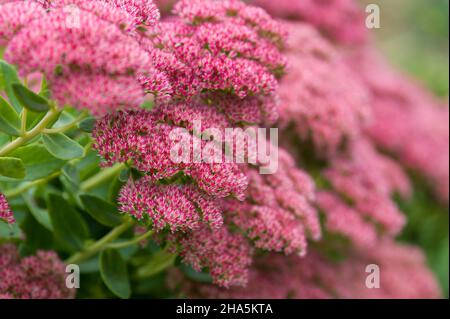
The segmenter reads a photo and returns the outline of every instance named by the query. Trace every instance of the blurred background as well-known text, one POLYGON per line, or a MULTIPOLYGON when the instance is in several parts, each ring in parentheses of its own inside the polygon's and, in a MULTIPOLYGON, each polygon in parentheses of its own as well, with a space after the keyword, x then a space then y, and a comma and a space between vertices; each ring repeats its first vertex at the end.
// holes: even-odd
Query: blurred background
MULTIPOLYGON (((373 32, 379 47, 392 63, 398 68, 409 74, 430 89, 437 95, 448 101, 449 91, 449 0, 360 0, 363 5, 375 3, 380 6, 381 22, 381 27, 373 32)), ((405 202, 399 200, 399 204, 408 215, 408 224, 401 237, 402 240, 420 245, 425 250, 429 264, 438 277, 445 295, 448 299, 449 293, 449 223, 448 207, 438 204, 420 179, 415 178, 415 195, 412 200, 405 202)))

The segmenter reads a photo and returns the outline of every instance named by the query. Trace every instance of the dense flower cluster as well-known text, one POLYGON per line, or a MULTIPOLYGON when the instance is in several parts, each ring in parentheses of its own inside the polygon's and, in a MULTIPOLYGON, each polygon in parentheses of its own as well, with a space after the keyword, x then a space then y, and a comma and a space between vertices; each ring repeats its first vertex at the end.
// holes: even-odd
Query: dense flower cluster
POLYGON ((213 279, 214 283, 220 286, 227 288, 233 286, 246 286, 248 279, 248 269, 252 261, 253 250, 244 237, 238 233, 232 233, 225 226, 217 230, 212 230, 205 225, 203 227, 191 233, 185 234, 177 234, 174 242, 178 243, 180 247, 180 255, 184 263, 188 264, 198 271, 208 269, 209 273, 213 279))
POLYGON ((378 145, 396 155, 405 166, 416 170, 429 179, 430 183, 434 187, 439 198, 448 203, 449 190, 449 109, 433 97, 420 86, 391 69, 372 48, 363 48, 345 58, 349 66, 353 67, 357 77, 362 79, 370 91, 371 103, 373 107, 374 119, 369 128, 369 134, 378 145))
POLYGON ((95 147, 110 166, 114 163, 131 161, 133 166, 145 173, 154 181, 164 178, 169 178, 180 172, 192 178, 202 190, 213 196, 223 197, 233 195, 241 199, 245 196, 245 190, 247 186, 247 178, 235 163, 209 163, 190 157, 188 161, 177 163, 172 160, 171 151, 175 145, 171 138, 174 134, 181 139, 185 138, 189 141, 187 147, 192 147, 192 143, 205 144, 200 138, 187 131, 176 130, 177 126, 167 124, 158 120, 160 117, 158 113, 143 110, 134 112, 124 112, 108 115, 98 122, 94 134, 96 141, 95 147))
POLYGON ((7 61, 17 65, 21 74, 26 75, 38 71, 43 73, 50 85, 53 96, 60 106, 69 105, 82 109, 88 109, 95 114, 102 114, 110 110, 139 107, 143 103, 145 91, 164 96, 171 90, 166 76, 155 68, 150 54, 140 46, 135 30, 138 24, 154 25, 160 16, 152 1, 106 1, 58 0, 51 3, 47 11, 32 1, 14 1, 0 6, 0 13, 6 32, 0 35, 2 47, 6 45, 4 57, 7 61), (13 24, 14 28, 5 27, 13 24))
POLYGON ((148 218, 153 222, 152 227, 156 230, 161 230, 168 226, 172 231, 189 230, 194 230, 199 228, 202 222, 209 224, 211 227, 216 229, 221 227, 223 223, 220 203, 214 198, 205 194, 192 185, 155 185, 145 177, 136 182, 129 181, 128 185, 122 189, 118 200, 120 204, 120 210, 129 214, 140 220, 148 218))
POLYGON ((274 106, 276 102, 277 76, 283 71, 286 61, 280 52, 285 36, 284 28, 260 8, 247 6, 243 2, 235 0, 221 1, 197 0, 193 1, 179 1, 173 10, 177 17, 160 23, 151 42, 154 47, 159 48, 164 55, 158 56, 171 62, 175 56, 177 64, 167 63, 164 69, 171 80, 175 99, 190 100, 195 96, 205 101, 218 103, 220 108, 228 114, 228 108, 232 108, 229 117, 237 122, 273 122, 277 116, 274 106))
POLYGON ((15 221, 15 219, 8 203, 4 195, 0 193, 0 221, 3 221, 9 224, 13 224, 15 221))
POLYGON ((319 240, 321 236, 321 231, 317 214, 315 209, 312 205, 315 189, 314 183, 306 173, 296 168, 294 160, 288 153, 280 149, 278 170, 275 174, 261 175, 254 168, 249 168, 247 174, 249 181, 248 195, 246 202, 228 201, 225 205, 230 222, 243 230, 247 237, 252 240, 257 248, 289 254, 295 253, 301 255, 305 255, 307 246, 307 234, 314 240, 319 240))
MULTIPOLYGON (((253 1, 284 21, 276 21, 263 9, 235 0, 182 0, 175 4, 171 16, 161 21, 159 11, 152 0, 60 0, 44 1, 0 0, 0 42, 6 61, 16 65, 21 76, 45 78, 49 84, 52 99, 60 106, 70 105, 99 116, 92 134, 94 148, 101 157, 103 166, 125 163, 129 179, 119 191, 117 202, 120 211, 134 218, 140 228, 135 233, 144 233, 149 227, 154 240, 180 256, 181 262, 199 272, 207 272, 215 285, 193 282, 175 269, 169 276, 173 286, 189 297, 278 298, 434 298, 441 294, 419 249, 394 242, 407 221, 392 197, 397 194, 407 198, 412 192, 409 179, 397 161, 427 177, 443 201, 448 201, 449 181, 449 132, 448 111, 419 87, 391 70, 365 43, 366 33, 362 14, 352 0, 253 1), (282 148, 265 138, 256 145, 238 133, 275 124, 280 128, 282 148), (380 289, 367 289, 365 266, 377 264, 382 270, 380 289), (260 174, 267 163, 258 155, 277 149, 276 170, 271 174, 260 174), (226 128, 238 128, 225 143, 212 138, 211 130, 225 138, 226 128), (241 151, 247 163, 235 163, 224 150, 241 151), (138 109, 146 101, 152 104, 150 108, 138 109), (353 44, 343 50, 341 44, 353 44)), ((0 298, 72 298, 74 293, 64 287, 63 266, 54 252, 38 252, 36 256, 21 258, 13 245, 0 246, 0 298)), ((0 192, 0 221, 15 222, 5 197, 0 192)))
POLYGON ((51 252, 38 251, 36 255, 22 258, 20 257, 16 247, 12 245, 1 245, 0 250, 0 299, 8 298, 9 299, 59 299, 74 298, 75 290, 67 289, 65 281, 65 267, 56 254, 51 252))
POLYGON ((349 154, 344 154, 336 158, 332 162, 331 167, 324 171, 324 175, 329 181, 335 192, 339 194, 346 200, 366 219, 373 222, 386 232, 394 235, 399 233, 405 224, 405 219, 390 196, 397 193, 407 196, 410 191, 410 187, 408 178, 397 164, 390 159, 376 152, 371 143, 364 140, 358 140, 351 145, 349 154))
MULTIPOLYGON (((437 298, 441 295, 439 289, 431 273, 425 265, 425 259, 421 251, 414 247, 395 243, 391 241, 382 241, 373 249, 364 249, 352 251, 346 260, 338 262, 330 260, 316 252, 309 253, 308 257, 300 260, 276 255, 271 255, 258 259, 249 276, 249 285, 243 289, 234 288, 227 290, 207 285, 186 283, 182 288, 182 292, 190 297, 211 298, 260 298, 264 299, 299 298, 320 299, 337 298, 389 298, 403 298, 407 299, 424 298, 437 298), (367 265, 376 264, 381 268, 380 289, 369 289, 366 285, 367 274, 365 270, 367 265)), ((180 274, 174 273, 171 280, 180 279, 180 274)))
POLYGON ((252 0, 251 2, 262 7, 275 16, 282 18, 303 21, 314 26, 321 31, 334 40, 346 44, 357 44, 364 43, 367 37, 367 29, 364 23, 365 17, 363 12, 355 1, 351 0, 307 0, 297 1, 283 0, 279 1, 263 0, 252 0))
POLYGON ((281 126, 284 127, 293 122, 295 130, 303 140, 310 138, 318 151, 326 156, 337 152, 346 140, 356 138, 361 134, 361 129, 371 117, 371 112, 365 87, 353 79, 350 71, 339 58, 338 54, 331 44, 309 25, 292 22, 289 26, 290 34, 286 53, 289 63, 288 72, 281 82, 279 91, 281 100, 280 109, 281 126))
MULTIPOLYGON (((108 165, 120 162, 127 163, 145 175, 137 181, 130 180, 120 193, 119 202, 122 211, 151 226, 161 234, 167 228, 171 234, 165 239, 177 246, 184 262, 199 270, 207 268, 216 283, 225 287, 246 284, 247 270, 251 262, 251 247, 241 232, 246 233, 250 239, 256 239, 258 232, 274 231, 272 225, 266 222, 266 229, 253 229, 251 236, 246 224, 236 232, 229 230, 238 225, 224 218, 231 202, 237 205, 246 198, 250 168, 228 162, 222 152, 223 145, 211 145, 201 136, 211 128, 223 130, 235 124, 274 122, 278 116, 276 102, 277 77, 284 69, 285 61, 280 52, 285 36, 283 28, 263 11, 234 0, 221 2, 209 1, 180 1, 175 8, 176 17, 158 24, 153 33, 141 39, 141 46, 149 48, 150 55, 157 61, 156 67, 169 77, 173 91, 170 99, 155 103, 153 110, 129 111, 107 115, 98 121, 94 131, 95 147, 108 165), (189 149, 189 157, 180 162, 173 162, 174 133, 177 141, 188 142, 176 151, 184 152, 189 149), (195 145, 201 146, 200 155, 191 149, 195 145), (201 121, 201 127, 196 126, 197 121, 201 121)), ((273 183, 271 191, 275 195, 276 182, 286 184, 285 189, 293 185, 291 202, 279 192, 279 207, 275 207, 287 222, 276 230, 280 237, 277 244, 268 242, 259 248, 304 252, 306 245, 306 231, 302 224, 307 224, 316 240, 320 234, 316 213, 303 194, 312 192, 312 181, 293 170, 295 165, 291 162, 285 170, 292 169, 292 174, 285 171, 273 183), (296 228, 294 238, 284 247, 282 235, 291 236, 284 227, 296 228)), ((229 146, 235 149, 248 141, 233 140, 229 146)), ((260 219, 256 218, 251 221, 256 225, 260 219)))

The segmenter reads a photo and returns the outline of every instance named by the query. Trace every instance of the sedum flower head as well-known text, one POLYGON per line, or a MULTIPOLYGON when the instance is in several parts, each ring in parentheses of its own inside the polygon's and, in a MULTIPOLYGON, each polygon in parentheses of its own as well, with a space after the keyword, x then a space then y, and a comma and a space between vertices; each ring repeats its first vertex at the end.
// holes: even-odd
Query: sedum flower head
POLYGON ((0 248, 0 295, 8 298, 19 299, 61 299, 74 298, 74 290, 68 289, 65 282, 65 267, 54 252, 50 252, 38 251, 36 255, 25 257, 20 257, 16 247, 12 245, 2 245, 0 248))

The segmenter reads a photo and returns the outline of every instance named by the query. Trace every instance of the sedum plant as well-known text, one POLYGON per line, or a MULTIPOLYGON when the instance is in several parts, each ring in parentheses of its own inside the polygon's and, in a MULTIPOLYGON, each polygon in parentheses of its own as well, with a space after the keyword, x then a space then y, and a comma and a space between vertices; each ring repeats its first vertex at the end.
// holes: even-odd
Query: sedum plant
MULTIPOLYGON (((239 0, 182 0, 174 4, 170 17, 161 19, 157 3, 166 9, 175 2, 144 0, 0 0, 0 279, 0 298, 130 298, 134 297, 275 298, 438 298, 442 294, 420 248, 397 241, 408 220, 401 204, 409 201, 415 190, 408 173, 412 170, 431 184, 443 206, 448 204, 448 158, 441 154, 426 163, 421 150, 448 149, 448 128, 436 103, 424 90, 419 89, 374 57, 364 30, 357 27, 363 16, 352 1, 329 1, 333 14, 327 14, 327 4, 311 0, 294 5, 292 1, 253 1, 255 6, 239 0), (222 155, 219 162, 210 161, 223 146, 213 144, 207 157, 200 160, 191 154, 187 161, 173 161, 172 132, 200 147, 206 147, 205 135, 212 129, 224 134, 227 128, 251 129, 277 127, 280 133, 280 147, 265 139, 257 143, 265 150, 277 148, 277 170, 271 174, 259 174, 264 162, 234 163, 222 155), (385 270, 380 290, 366 290, 364 266, 375 263, 385 270), (81 275, 80 288, 66 284, 73 265, 81 275), (407 135, 415 139, 409 146, 395 141, 407 135), (389 111, 408 122, 395 124, 389 111), (381 78, 372 76, 375 61, 381 78), (397 84, 395 93, 384 81, 397 84), (347 16, 351 18, 347 24, 338 23, 347 16), (434 121, 419 120, 425 114, 434 121)), ((234 150, 249 141, 228 145, 234 150)))

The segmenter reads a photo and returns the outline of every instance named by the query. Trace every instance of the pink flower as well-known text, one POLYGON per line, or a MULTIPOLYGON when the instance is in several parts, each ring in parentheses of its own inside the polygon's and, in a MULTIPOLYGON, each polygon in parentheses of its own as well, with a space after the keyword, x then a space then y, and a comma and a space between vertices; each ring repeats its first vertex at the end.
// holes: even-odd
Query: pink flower
POLYGON ((248 168, 247 173, 249 183, 247 200, 243 203, 236 201, 225 201, 226 216, 229 223, 239 227, 254 244, 258 248, 265 250, 281 252, 287 254, 297 254, 302 256, 306 254, 307 246, 307 236, 315 240, 320 240, 321 232, 318 216, 313 204, 315 193, 314 183, 308 175, 297 168, 294 161, 286 151, 280 149, 278 168, 276 174, 260 175, 255 168, 248 168))
POLYGON ((401 163, 410 168, 416 170, 422 175, 427 178, 439 198, 444 202, 448 202, 449 192, 449 115, 448 102, 439 101, 424 90, 424 88, 391 69, 383 59, 375 53, 372 48, 364 48, 346 57, 348 64, 354 68, 355 75, 361 78, 370 90, 374 116, 374 120, 368 132, 376 144, 397 156, 401 163))
POLYGON ((282 127, 287 127, 292 124, 295 131, 300 137, 302 141, 310 139, 319 155, 323 157, 330 156, 337 152, 343 145, 347 139, 358 138, 371 117, 368 93, 363 85, 351 75, 351 71, 341 62, 335 49, 314 29, 308 25, 296 23, 290 25, 290 35, 287 52, 289 64, 286 76, 281 81, 279 91, 281 101, 280 106, 280 123, 282 127))
POLYGON ((219 298, 284 299, 288 298, 305 299, 353 298, 358 299, 409 299, 438 298, 442 296, 433 274, 427 269, 424 255, 418 248, 389 241, 382 241, 372 249, 357 249, 349 252, 343 261, 338 262, 329 260, 326 256, 312 251, 307 257, 300 259, 294 256, 289 257, 273 254, 257 259, 249 274, 249 282, 246 288, 239 288, 223 289, 209 285, 189 282, 177 273, 172 273, 178 280, 182 282, 181 289, 188 297, 201 298, 219 298), (379 289, 371 289, 366 286, 367 273, 365 271, 366 267, 372 264, 379 265, 381 272, 379 289))
POLYGON ((193 144, 201 145, 205 143, 187 130, 183 130, 179 127, 166 124, 159 119, 169 119, 157 111, 150 112, 142 110, 137 112, 119 113, 107 116, 98 122, 93 135, 96 141, 94 146, 105 160, 108 166, 114 163, 131 161, 133 166, 140 171, 145 173, 154 181, 171 177, 181 172, 193 179, 200 189, 213 196, 224 197, 232 195, 240 199, 244 199, 247 186, 247 178, 237 165, 233 163, 210 163, 201 158, 195 159, 193 149, 187 161, 177 162, 173 160, 171 153, 177 141, 171 139, 171 133, 182 140, 187 139, 188 143, 185 147, 193 148, 193 144))
POLYGON ((359 44, 364 43, 367 39, 368 33, 364 23, 365 16, 363 11, 355 0, 303 0, 299 1, 283 0, 279 1, 265 0, 254 0, 250 2, 262 7, 274 16, 286 19, 304 21, 313 25, 318 29, 337 42, 345 44, 359 44))
POLYGON ((29 1, 25 2, 17 1, 0 1, 0 46, 5 46, 16 34, 21 28, 29 23, 34 20, 44 15, 45 11, 41 7, 39 4, 29 1))
POLYGON ((137 23, 135 20, 138 14, 140 23, 155 24, 157 16, 155 7, 141 7, 146 3, 153 4, 149 1, 81 1, 58 0, 54 2, 46 12, 33 3, 20 1, 0 6, 0 14, 6 16, 6 21, 13 21, 16 26, 13 30, 6 26, 7 31, 3 37, 7 45, 4 56, 7 61, 17 65, 20 73, 26 75, 36 72, 42 72, 48 81, 54 99, 63 106, 69 104, 80 109, 89 109, 94 115, 101 115, 109 111, 126 108, 138 108, 143 101, 145 93, 150 93, 164 97, 172 91, 167 77, 153 66, 149 52, 141 47, 138 36, 133 30, 137 23), (67 11, 69 5, 75 6, 67 11), (11 10, 8 6, 15 6, 11 10))
POLYGON ((167 227, 173 232, 178 231, 196 230, 201 227, 201 223, 207 223, 213 228, 220 228, 223 223, 219 202, 214 198, 203 193, 194 186, 190 185, 155 185, 146 178, 143 178, 135 183, 131 181, 121 190, 118 201, 122 212, 127 213, 141 221, 149 220, 154 230, 160 231, 167 227))
POLYGON ((323 191, 318 193, 317 202, 318 205, 325 216, 325 228, 327 232, 338 234, 342 235, 350 240, 353 245, 364 247, 372 247, 378 243, 378 237, 375 225, 365 221, 363 216, 358 211, 346 204, 337 195, 330 192, 323 191))
POLYGON ((233 286, 245 286, 248 279, 248 269, 252 261, 252 249, 245 238, 237 233, 232 233, 225 227, 212 230, 206 226, 204 226, 198 230, 192 232, 185 235, 179 234, 177 241, 180 246, 180 255, 183 262, 193 267, 193 269, 200 272, 205 268, 207 268, 215 284, 227 288, 233 286))
POLYGON ((22 258, 19 255, 15 246, 9 245, 0 246, 0 278, 3 278, 0 282, 0 295, 16 299, 58 299, 75 298, 75 290, 67 289, 65 281, 65 267, 54 252, 50 252, 38 251, 36 255, 22 258))
POLYGON ((400 211, 391 197, 396 192, 406 196, 410 194, 410 186, 408 178, 399 166, 390 159, 378 153, 369 141, 362 139, 353 142, 350 146, 348 154, 343 154, 332 161, 331 167, 324 171, 324 175, 330 182, 334 191, 350 202, 352 207, 365 217, 369 219, 377 225, 381 226, 383 230, 389 234, 395 235, 399 233, 405 224, 405 218, 400 211))
POLYGON ((216 105, 221 112, 225 113, 230 121, 241 123, 272 123, 277 119, 276 100, 277 78, 284 70, 286 62, 280 51, 285 39, 285 31, 282 25, 272 19, 262 9, 248 6, 240 1, 213 1, 198 0, 194 1, 180 1, 173 11, 177 16, 159 24, 152 36, 143 41, 143 46, 148 48, 161 66, 160 70, 165 72, 170 79, 173 90, 173 100, 180 101, 201 100, 203 104, 216 105), (161 50, 159 55, 153 48, 161 50))
POLYGON ((11 224, 15 223, 15 219, 8 203, 4 195, 0 193, 0 221, 3 221, 9 224, 11 224))

